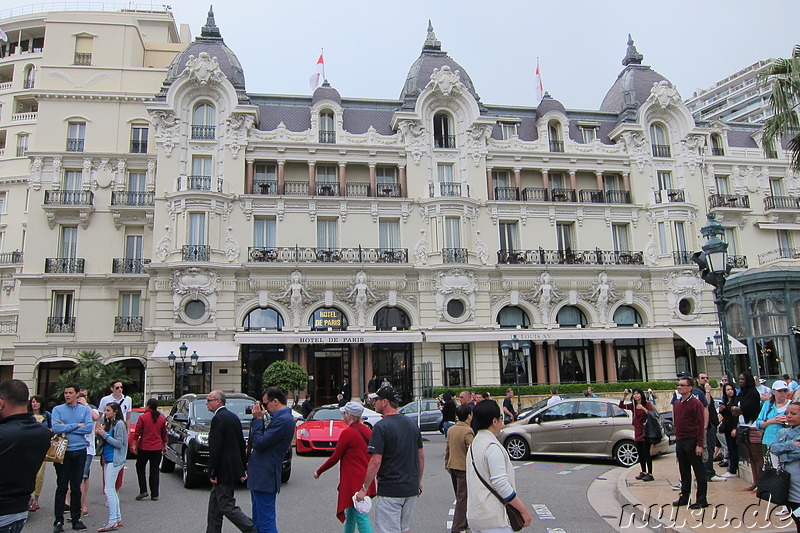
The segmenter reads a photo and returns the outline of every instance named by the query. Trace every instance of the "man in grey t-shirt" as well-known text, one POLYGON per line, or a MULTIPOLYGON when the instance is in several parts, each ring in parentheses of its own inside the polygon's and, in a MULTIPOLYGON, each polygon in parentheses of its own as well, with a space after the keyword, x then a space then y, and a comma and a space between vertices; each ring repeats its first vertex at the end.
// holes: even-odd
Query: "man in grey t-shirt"
POLYGON ((414 421, 397 411, 399 396, 392 386, 380 388, 377 392, 368 396, 375 401, 375 410, 383 415, 383 419, 374 426, 368 448, 371 455, 363 485, 356 496, 359 501, 363 500, 370 485, 377 476, 378 482, 377 497, 375 502, 376 512, 376 530, 380 533, 405 533, 410 531, 410 525, 416 500, 422 492, 422 479, 424 467, 424 454, 421 433, 414 421))

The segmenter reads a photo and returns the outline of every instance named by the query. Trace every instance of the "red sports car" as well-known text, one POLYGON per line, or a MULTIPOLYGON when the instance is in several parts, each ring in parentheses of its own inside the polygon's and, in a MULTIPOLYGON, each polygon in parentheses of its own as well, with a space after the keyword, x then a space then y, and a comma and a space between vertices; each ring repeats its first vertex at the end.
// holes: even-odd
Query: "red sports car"
POLYGON ((296 451, 298 455, 318 451, 327 451, 332 452, 335 448, 342 432, 347 426, 338 408, 323 408, 314 409, 306 421, 299 425, 296 430, 296 451))
POLYGON ((128 458, 136 457, 132 452, 132 445, 134 441, 135 429, 139 418, 143 413, 147 412, 147 408, 135 408, 131 410, 130 417, 130 422, 128 440, 128 458))

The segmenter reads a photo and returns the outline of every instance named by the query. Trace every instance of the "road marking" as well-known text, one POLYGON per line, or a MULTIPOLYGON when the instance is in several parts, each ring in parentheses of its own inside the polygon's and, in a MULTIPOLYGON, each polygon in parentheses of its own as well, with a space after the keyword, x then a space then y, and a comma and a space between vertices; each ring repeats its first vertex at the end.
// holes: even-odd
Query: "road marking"
POLYGON ((571 470, 565 470, 563 471, 557 472, 556 475, 567 475, 573 473, 573 471, 571 470))
POLYGON ((561 528, 548 528, 547 531, 549 533, 565 533, 565 529, 561 528))
POLYGON ((582 465, 578 465, 570 470, 577 471, 581 470, 590 466, 589 464, 580 464, 582 465))
POLYGON ((555 520, 554 516, 545 504, 535 504, 531 506, 537 515, 539 519, 544 520, 555 520))

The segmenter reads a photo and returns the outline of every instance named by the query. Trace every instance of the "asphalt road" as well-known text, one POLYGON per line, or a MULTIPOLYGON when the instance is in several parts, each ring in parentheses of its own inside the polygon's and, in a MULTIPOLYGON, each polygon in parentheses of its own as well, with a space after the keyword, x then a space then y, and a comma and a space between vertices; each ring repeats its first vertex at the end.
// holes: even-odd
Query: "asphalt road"
MULTIPOLYGON (((610 462, 537 458, 532 460, 515 462, 517 490, 521 498, 533 508, 533 526, 526 531, 558 533, 591 531, 596 532, 613 531, 588 503, 586 493, 592 481, 616 466, 610 462)), ((205 531, 208 487, 190 490, 182 488, 179 472, 161 475, 161 496, 158 502, 147 500, 136 502, 134 498, 138 491, 133 460, 126 465, 124 485, 120 491, 122 503, 123 533, 138 533, 161 531, 172 533, 201 533, 205 531)), ((338 467, 328 471, 318 480, 313 479, 312 472, 326 460, 326 456, 294 456, 292 478, 278 496, 278 528, 283 533, 307 532, 336 533, 341 532, 341 525, 335 516, 338 467)), ((449 521, 454 501, 449 475, 443 469, 444 437, 437 433, 424 433, 426 462, 423 495, 417 505, 412 530, 416 533, 443 533, 449 530, 449 521)), ((52 532, 55 477, 53 468, 48 466, 40 510, 30 515, 25 532, 52 532)), ((92 472, 89 499, 90 514, 83 519, 90 532, 95 530, 106 522, 107 516, 101 487, 99 462, 95 461, 92 472)), ((250 515, 250 494, 243 488, 237 491, 238 504, 250 515)), ((222 529, 225 533, 238 531, 227 521, 222 529)))

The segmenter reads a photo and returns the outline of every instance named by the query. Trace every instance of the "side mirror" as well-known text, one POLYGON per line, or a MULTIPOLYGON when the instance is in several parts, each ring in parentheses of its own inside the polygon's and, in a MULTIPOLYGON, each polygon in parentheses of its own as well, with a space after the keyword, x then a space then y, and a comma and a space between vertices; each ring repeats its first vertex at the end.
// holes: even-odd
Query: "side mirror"
POLYGON ((537 415, 538 416, 534 416, 531 420, 531 422, 536 424, 540 424, 542 423, 542 419, 541 416, 537 415))
POLYGON ((182 413, 176 413, 173 418, 173 420, 182 424, 187 423, 188 423, 188 417, 186 414, 182 413))

